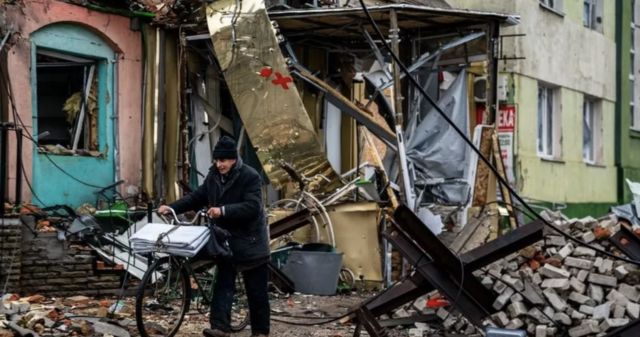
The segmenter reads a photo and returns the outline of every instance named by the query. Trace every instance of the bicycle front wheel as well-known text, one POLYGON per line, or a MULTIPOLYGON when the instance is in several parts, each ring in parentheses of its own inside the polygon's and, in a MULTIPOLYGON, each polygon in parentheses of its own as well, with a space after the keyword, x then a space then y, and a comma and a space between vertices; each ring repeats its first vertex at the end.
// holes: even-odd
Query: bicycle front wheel
POLYGON ((175 335, 179 328, 186 313, 189 309, 190 299, 190 288, 188 275, 180 260, 171 256, 158 259, 147 270, 137 291, 135 307, 135 312, 137 327, 142 337, 171 337, 175 335))

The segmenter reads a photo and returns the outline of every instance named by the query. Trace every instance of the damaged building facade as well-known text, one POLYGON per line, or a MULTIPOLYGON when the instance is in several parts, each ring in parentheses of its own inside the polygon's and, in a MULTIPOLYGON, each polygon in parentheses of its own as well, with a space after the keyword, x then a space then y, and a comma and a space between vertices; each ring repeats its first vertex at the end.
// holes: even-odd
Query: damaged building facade
MULTIPOLYGON (((175 230, 152 212, 157 205, 176 200, 201 185, 211 165, 212 148, 223 134, 235 138, 243 162, 257 169, 263 177, 273 255, 269 265, 275 288, 297 291, 327 275, 312 275, 323 261, 300 263, 297 275, 282 257, 309 244, 327 248, 339 262, 333 272, 342 284, 380 289, 380 294, 355 306, 349 315, 357 337, 363 328, 372 336, 387 336, 379 321, 407 302, 415 311, 439 318, 445 330, 470 335, 489 325, 523 330, 545 337, 566 331, 576 337, 639 323, 637 282, 640 240, 625 217, 573 219, 547 209, 539 215, 506 186, 511 186, 543 207, 566 204, 568 215, 598 214, 624 198, 621 182, 634 176, 637 111, 636 66, 637 17, 627 2, 413 0, 409 1, 308 3, 253 0, 181 1, 22 1, 2 3, 2 137, 3 214, 0 230, 0 281, 11 283, 11 291, 65 295, 69 292, 110 293, 128 275, 144 280, 138 296, 146 296, 144 282, 160 282, 165 271, 153 271, 160 263, 148 263, 168 251, 162 241, 175 230), (612 320, 603 291, 617 301, 612 320), (439 310, 424 307, 437 296, 444 302, 439 310), (156 224, 169 232, 153 232, 156 224), (620 67, 628 77, 615 76, 620 67)), ((208 231, 199 226, 198 248, 208 241, 208 231)), ((139 311, 174 311, 152 305, 139 311)))
POLYGON ((513 183, 523 195, 542 205, 563 208, 568 215, 604 214, 611 205, 630 201, 631 197, 624 179, 637 180, 639 150, 634 123, 637 112, 637 77, 637 36, 637 1, 481 1, 448 1, 453 7, 521 13, 521 24, 503 30, 503 51, 508 59, 500 63, 501 110, 514 115, 515 129, 508 130, 514 135, 509 142, 506 161, 512 171, 513 183))
MULTIPOLYGON (((60 1, 26 2, 19 4, 4 3, 2 17, 4 34, 7 38, 3 50, 3 121, 11 121, 22 128, 25 136, 20 166, 24 169, 21 200, 30 200, 41 205, 67 204, 76 207, 83 203, 96 201, 94 191, 120 180, 126 181, 124 188, 136 190, 140 184, 140 162, 132 159, 141 157, 140 139, 142 70, 142 49, 140 32, 131 29, 131 18, 102 12, 60 1)), ((15 135, 9 131, 9 149, 6 189, 15 195, 16 176, 15 135)))
MULTIPOLYGON (((55 1, 3 3, 6 43, 3 47, 6 81, 3 118, 24 130, 23 151, 17 156, 15 134, 8 132, 6 201, 30 201, 40 206, 97 204, 116 189, 120 196, 129 200, 172 201, 196 187, 209 169, 211 149, 221 134, 236 137, 244 162, 261 170, 270 184, 265 190, 275 220, 305 206, 322 213, 310 229, 298 234, 300 239, 329 242, 345 252, 345 262, 358 278, 378 283, 392 280, 391 253, 379 241, 381 206, 398 204, 396 193, 403 189, 423 218, 433 219, 434 231, 441 231, 446 221, 459 221, 437 217, 426 206, 438 201, 459 208, 481 205, 494 190, 475 173, 476 162, 462 143, 433 108, 400 73, 361 9, 354 4, 333 8, 300 9, 267 3, 269 17, 276 23, 278 39, 263 38, 273 44, 264 50, 282 49, 282 55, 259 66, 252 62, 251 40, 234 36, 243 32, 215 26, 205 20, 203 3, 196 1, 170 9, 149 3, 122 8, 55 1), (408 144, 406 156, 397 149, 398 136, 408 144), (484 201, 471 201, 474 188, 484 201), (234 48, 226 44, 233 35, 237 40, 234 48), (407 159, 413 163, 404 167, 396 164, 407 159), (354 221, 362 223, 362 228, 348 225, 354 221), (246 73, 230 74, 236 68, 246 73), (21 191, 15 195, 16 181, 21 191), (380 260, 370 258, 373 252, 380 260)), ((492 51, 501 26, 517 23, 517 16, 452 9, 442 1, 410 4, 371 4, 374 19, 435 100, 447 106, 446 112, 468 137, 477 125, 495 121, 493 102, 497 59, 492 51), (468 98, 478 77, 494 84, 474 91, 487 97, 484 114, 469 108, 468 98)), ((211 6, 234 6, 223 1, 211 6)))

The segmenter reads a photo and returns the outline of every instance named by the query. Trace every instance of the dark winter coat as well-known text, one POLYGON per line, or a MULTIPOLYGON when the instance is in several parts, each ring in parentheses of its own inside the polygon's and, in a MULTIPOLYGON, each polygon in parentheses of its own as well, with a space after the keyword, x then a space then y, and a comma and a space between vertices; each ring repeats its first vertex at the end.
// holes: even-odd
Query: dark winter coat
POLYGON ((253 264, 257 261, 266 260, 269 255, 269 240, 264 209, 262 201, 261 186, 261 178, 257 171, 251 167, 243 164, 240 158, 225 177, 220 174, 215 165, 211 167, 205 181, 192 193, 180 199, 169 205, 178 213, 212 207, 224 207, 224 215, 214 220, 217 225, 229 231, 231 235, 229 241, 234 261, 240 265, 253 264))

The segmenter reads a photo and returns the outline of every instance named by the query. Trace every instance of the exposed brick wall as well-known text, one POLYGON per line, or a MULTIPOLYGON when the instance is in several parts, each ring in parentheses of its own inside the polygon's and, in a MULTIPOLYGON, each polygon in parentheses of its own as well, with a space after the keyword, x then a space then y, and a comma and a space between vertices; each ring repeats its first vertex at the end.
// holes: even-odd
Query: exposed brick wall
POLYGON ((23 233, 22 257, 20 283, 22 292, 26 294, 43 294, 55 296, 112 294, 121 286, 121 273, 104 272, 96 270, 95 265, 96 259, 91 250, 85 249, 81 246, 71 244, 67 241, 59 241, 56 233, 39 233, 37 237, 23 233))
POLYGON ((53 296, 114 294, 119 293, 122 278, 125 272, 121 270, 112 270, 101 268, 96 268, 96 256, 93 251, 81 242, 59 241, 56 233, 46 233, 42 232, 35 235, 29 228, 34 228, 33 220, 27 220, 28 224, 24 225, 19 218, 5 218, 0 220, 0 293, 4 290, 6 280, 7 292, 15 292, 25 294, 39 294, 53 296))
POLYGON ((4 289, 5 283, 8 277, 7 290, 8 292, 18 291, 20 286, 21 262, 21 250, 22 234, 20 221, 16 218, 5 218, 0 220, 0 293, 4 289))

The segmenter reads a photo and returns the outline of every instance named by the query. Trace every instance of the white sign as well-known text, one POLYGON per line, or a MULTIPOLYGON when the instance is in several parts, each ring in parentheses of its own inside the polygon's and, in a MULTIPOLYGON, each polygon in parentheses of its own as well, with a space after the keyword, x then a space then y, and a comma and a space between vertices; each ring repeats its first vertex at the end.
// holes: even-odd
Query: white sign
POLYGON ((501 155, 504 166, 507 179, 512 186, 515 184, 514 165, 514 135, 516 119, 516 107, 513 105, 501 105, 499 110, 498 121, 498 139, 501 151, 501 155))

